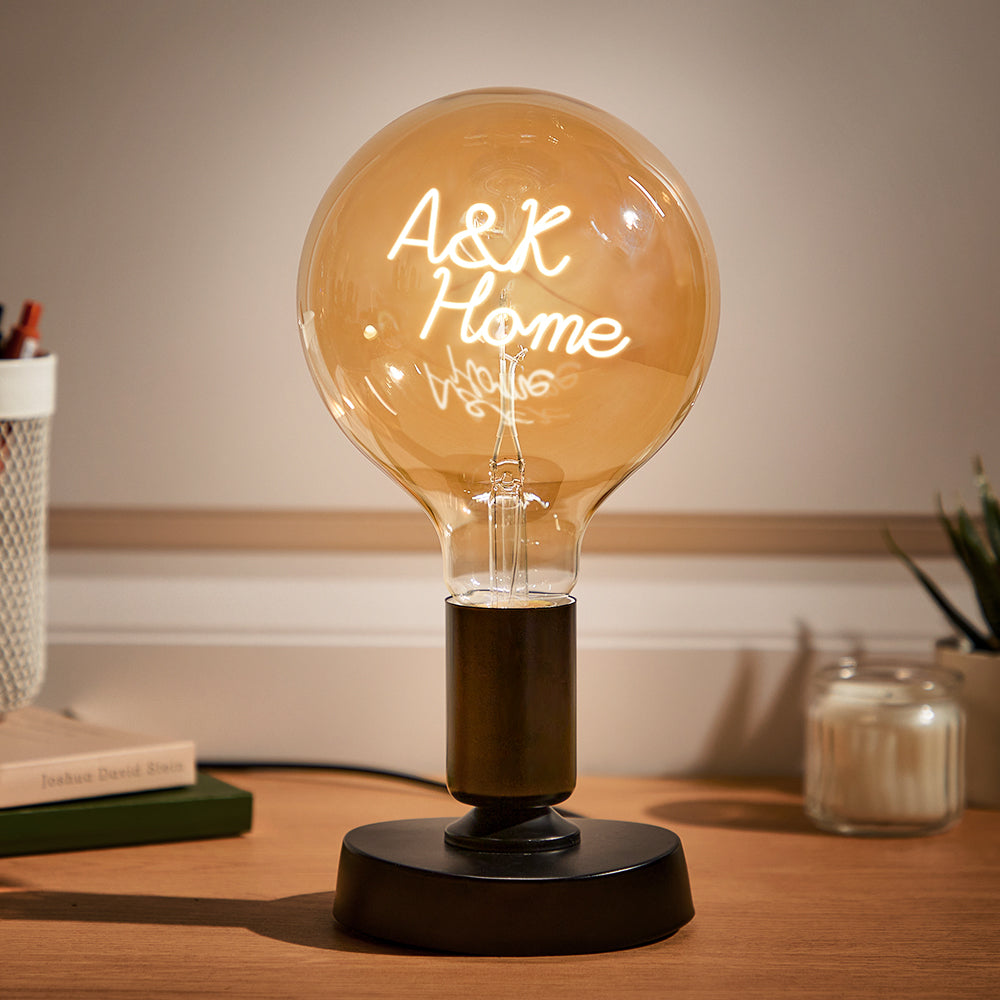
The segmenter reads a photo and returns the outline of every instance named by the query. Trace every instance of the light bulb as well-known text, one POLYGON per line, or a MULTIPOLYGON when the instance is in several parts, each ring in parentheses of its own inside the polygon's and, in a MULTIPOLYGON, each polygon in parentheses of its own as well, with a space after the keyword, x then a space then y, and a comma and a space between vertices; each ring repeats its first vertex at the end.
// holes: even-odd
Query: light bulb
POLYGON ((448 591, 463 604, 497 608, 555 604, 575 586, 584 531, 599 504, 666 441, 691 408, 712 356, 718 319, 717 270, 709 233, 694 198, 669 162, 633 129, 598 109, 555 94, 521 90, 465 92, 431 102, 395 120, 362 147, 337 175, 315 214, 301 259, 297 290, 302 342, 317 386, 335 420, 355 444, 416 498, 431 517, 440 539, 448 591))

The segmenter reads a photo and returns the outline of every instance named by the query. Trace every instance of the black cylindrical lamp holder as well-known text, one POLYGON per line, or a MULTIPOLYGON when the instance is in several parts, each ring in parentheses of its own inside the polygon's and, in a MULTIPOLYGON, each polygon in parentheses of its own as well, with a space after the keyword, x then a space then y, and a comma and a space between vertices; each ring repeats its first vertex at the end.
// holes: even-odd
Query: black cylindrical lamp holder
POLYGON ((335 919, 350 931, 410 946, 477 955, 552 955, 614 950, 648 943, 671 935, 691 919, 694 912, 683 849, 677 835, 659 826, 590 818, 567 819, 553 808, 572 794, 576 777, 576 697, 575 602, 570 598, 516 608, 482 607, 449 597, 446 608, 447 644, 448 786, 455 799, 473 807, 464 817, 376 823, 349 831, 342 846, 334 908, 335 919))
POLYGON ((575 600, 565 596, 551 603, 509 607, 476 606, 451 597, 446 602, 447 718, 447 778, 449 790, 456 800, 475 808, 447 830, 446 841, 453 846, 483 851, 527 851, 560 849, 579 843, 579 830, 550 808, 570 797, 576 782, 576 709, 575 600))

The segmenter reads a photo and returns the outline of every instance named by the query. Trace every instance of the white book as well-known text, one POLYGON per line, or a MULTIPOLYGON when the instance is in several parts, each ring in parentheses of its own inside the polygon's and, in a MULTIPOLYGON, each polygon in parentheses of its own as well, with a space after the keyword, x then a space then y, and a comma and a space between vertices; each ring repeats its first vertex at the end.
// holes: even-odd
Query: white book
POLYGON ((162 741, 102 726, 93 725, 47 709, 31 706, 9 713, 0 723, 0 808, 6 808, 191 785, 196 782, 196 759, 194 743, 189 740, 162 741))

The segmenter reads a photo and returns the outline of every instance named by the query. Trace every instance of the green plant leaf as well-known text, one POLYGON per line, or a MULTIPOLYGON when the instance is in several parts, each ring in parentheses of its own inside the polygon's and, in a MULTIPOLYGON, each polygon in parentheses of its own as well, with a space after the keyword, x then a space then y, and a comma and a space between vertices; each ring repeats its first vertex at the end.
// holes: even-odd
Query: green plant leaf
POLYGON ((984 543, 971 518, 965 508, 960 506, 955 515, 953 543, 969 574, 983 616, 992 634, 995 646, 1000 638, 1000 567, 984 543))
MULTIPOLYGON (((883 536, 890 551, 902 561, 921 584, 954 627, 967 638, 976 649, 993 649, 994 645, 991 639, 957 609, 932 580, 908 555, 895 541, 888 530, 884 530, 883 536)), ((952 528, 949 521, 947 528, 950 537, 952 528)))
POLYGON ((975 477, 982 510, 985 531, 995 559, 1000 560, 1000 505, 985 474, 981 458, 977 457, 974 462, 975 477))

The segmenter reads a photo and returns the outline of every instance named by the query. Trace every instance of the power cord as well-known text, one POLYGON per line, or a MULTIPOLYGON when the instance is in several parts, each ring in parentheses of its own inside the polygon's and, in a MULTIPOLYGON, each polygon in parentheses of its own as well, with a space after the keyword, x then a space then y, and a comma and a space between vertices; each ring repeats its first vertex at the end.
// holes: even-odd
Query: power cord
POLYGON ((412 773, 352 764, 339 764, 307 763, 292 761, 198 761, 198 768, 235 770, 282 769, 313 770, 362 775, 383 778, 405 782, 447 792, 447 785, 443 782, 412 773))
MULTIPOLYGON (((245 770, 288 769, 312 770, 361 775, 399 781, 417 785, 448 793, 447 783, 413 773, 360 765, 345 764, 284 761, 240 761, 236 762, 216 761, 198 761, 198 767, 208 769, 245 770)), ((555 811, 566 818, 584 818, 581 814, 557 807, 555 811)))

